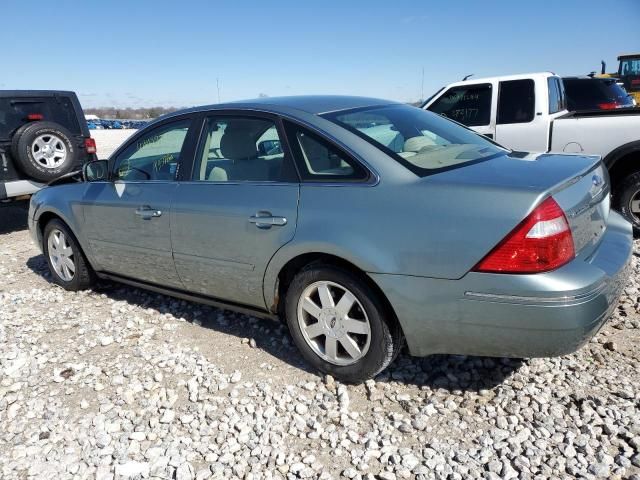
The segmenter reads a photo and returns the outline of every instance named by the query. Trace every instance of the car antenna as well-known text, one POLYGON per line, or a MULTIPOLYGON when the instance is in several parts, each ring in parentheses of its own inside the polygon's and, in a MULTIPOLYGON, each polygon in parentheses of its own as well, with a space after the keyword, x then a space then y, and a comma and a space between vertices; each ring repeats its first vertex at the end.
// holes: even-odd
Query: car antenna
POLYGON ((466 81, 469 78, 475 74, 468 74, 470 75, 466 75, 462 80, 462 81, 466 81))

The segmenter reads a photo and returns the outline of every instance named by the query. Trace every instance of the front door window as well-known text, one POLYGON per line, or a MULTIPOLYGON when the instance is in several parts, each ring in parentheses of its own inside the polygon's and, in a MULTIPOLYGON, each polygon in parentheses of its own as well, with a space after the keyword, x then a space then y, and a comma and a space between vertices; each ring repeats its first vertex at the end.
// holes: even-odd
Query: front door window
POLYGON ((161 126, 142 136, 126 148, 117 158, 113 175, 114 180, 129 181, 170 181, 175 180, 181 154, 188 130, 190 121, 186 120, 161 126))

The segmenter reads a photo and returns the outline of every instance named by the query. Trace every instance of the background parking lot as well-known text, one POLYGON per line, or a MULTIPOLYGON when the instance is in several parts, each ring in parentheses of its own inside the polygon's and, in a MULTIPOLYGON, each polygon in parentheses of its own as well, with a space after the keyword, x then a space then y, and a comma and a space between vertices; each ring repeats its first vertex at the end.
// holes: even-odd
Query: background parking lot
POLYGON ((0 478, 115 478, 149 477, 186 479, 199 478, 524 478, 561 476, 595 478, 636 478, 640 471, 640 393, 638 387, 640 324, 638 283, 640 243, 636 241, 635 270, 617 311, 593 341, 575 354, 555 359, 516 360, 450 356, 416 359, 402 355, 384 375, 363 385, 347 386, 316 375, 302 362, 284 326, 115 284, 103 283, 95 291, 72 293, 51 285, 45 260, 30 241, 26 226, 26 205, 0 207, 0 374, 0 478))

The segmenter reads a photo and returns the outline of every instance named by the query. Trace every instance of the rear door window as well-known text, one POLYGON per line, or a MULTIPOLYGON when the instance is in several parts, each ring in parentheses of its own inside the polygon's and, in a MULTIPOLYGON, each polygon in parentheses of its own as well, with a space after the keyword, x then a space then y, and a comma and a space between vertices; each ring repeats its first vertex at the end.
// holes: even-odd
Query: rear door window
POLYGON ((77 135, 81 134, 80 125, 78 121, 73 102, 68 96, 62 96, 42 97, 26 97, 4 98, 0 99, 0 138, 8 139, 16 129, 28 122, 28 115, 42 115, 42 120, 53 122, 58 124, 70 131, 72 135, 77 135))
POLYGON ((498 109, 497 124, 504 124, 527 123, 533 120, 535 113, 535 102, 534 81, 531 79, 523 79, 500 82, 498 102, 498 109))
POLYGON ((428 108, 432 112, 437 113, 468 126, 484 126, 489 125, 491 114, 491 95, 492 93, 491 84, 481 84, 477 85, 469 85, 452 87, 448 90, 428 108))
POLYGON ((286 154, 274 119, 267 118, 221 115, 209 117, 206 122, 204 139, 200 147, 199 159, 193 174, 193 181, 224 182, 298 182, 294 167, 286 154))
POLYGON ((553 77, 548 77, 547 79, 549 95, 549 113, 551 114, 556 113, 563 110, 563 100, 559 83, 557 78, 553 77))

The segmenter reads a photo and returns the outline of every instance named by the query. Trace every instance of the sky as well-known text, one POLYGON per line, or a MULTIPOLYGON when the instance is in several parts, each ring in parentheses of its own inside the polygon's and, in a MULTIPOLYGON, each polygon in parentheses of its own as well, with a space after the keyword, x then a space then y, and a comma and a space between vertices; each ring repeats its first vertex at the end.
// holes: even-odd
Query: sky
POLYGON ((444 0, 420 1, 394 0, 252 1, 244 0, 190 1, 138 0, 28 1, 4 0, 0 33, 0 89, 60 89, 77 91, 83 107, 113 106, 118 107, 189 106, 267 96, 311 94, 338 94, 370 96, 410 102, 432 94, 441 87, 472 73, 477 77, 550 70, 561 75, 585 74, 600 69, 600 60, 606 60, 609 72, 616 69, 618 53, 640 52, 640 0, 482 0, 444 0))

